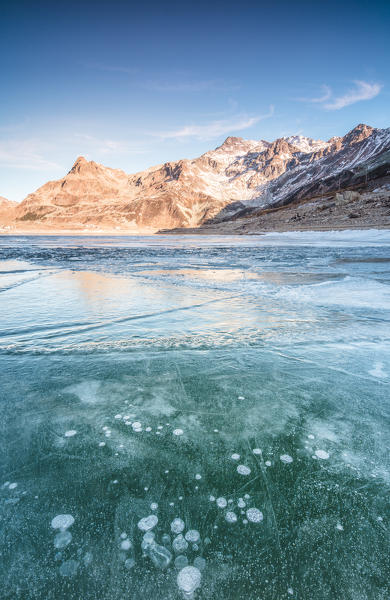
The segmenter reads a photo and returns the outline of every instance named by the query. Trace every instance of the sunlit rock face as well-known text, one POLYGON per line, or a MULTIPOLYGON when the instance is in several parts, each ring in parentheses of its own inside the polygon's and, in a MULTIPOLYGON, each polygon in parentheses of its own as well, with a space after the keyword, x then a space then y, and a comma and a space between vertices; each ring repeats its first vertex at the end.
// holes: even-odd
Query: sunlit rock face
MULTIPOLYGON (((359 125, 343 137, 332 138, 326 142, 301 136, 293 136, 269 142, 262 140, 248 140, 238 137, 228 137, 222 145, 192 160, 185 159, 152 167, 144 171, 130 175, 121 170, 113 169, 79 157, 67 175, 60 180, 48 182, 26 198, 15 210, 7 209, 13 220, 13 227, 30 230, 39 229, 124 229, 128 231, 155 231, 159 229, 178 227, 196 227, 217 216, 226 208, 233 214, 247 206, 263 206, 283 201, 292 195, 301 193, 309 184, 313 193, 318 182, 335 175, 342 169, 351 169, 390 148, 390 130, 374 129, 365 125, 359 125)), ((0 204, 0 223, 4 222, 0 204)))
POLYGON ((14 219, 15 215, 15 208, 17 207, 17 203, 0 196, 0 231, 2 227, 3 227, 8 225, 14 219))

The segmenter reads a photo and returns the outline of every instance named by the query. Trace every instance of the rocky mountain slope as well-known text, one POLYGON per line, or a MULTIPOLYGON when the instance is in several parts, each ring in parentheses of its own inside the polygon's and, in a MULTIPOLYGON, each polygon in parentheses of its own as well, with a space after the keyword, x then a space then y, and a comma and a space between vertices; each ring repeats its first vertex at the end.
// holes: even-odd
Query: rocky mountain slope
POLYGON ((15 210, 17 206, 17 203, 0 196, 0 227, 6 227, 14 220, 15 216, 15 210))
POLYGON ((96 230, 153 231, 178 227, 197 227, 205 223, 216 223, 244 217, 262 208, 283 206, 300 199, 336 191, 363 180, 370 180, 383 175, 390 166, 390 129, 374 129, 366 125, 359 125, 343 137, 335 137, 325 142, 300 136, 277 139, 273 142, 250 140, 229 136, 222 145, 193 160, 185 159, 156 166, 132 175, 79 157, 69 172, 60 180, 48 182, 29 196, 13 210, 12 228, 27 230, 96 230))

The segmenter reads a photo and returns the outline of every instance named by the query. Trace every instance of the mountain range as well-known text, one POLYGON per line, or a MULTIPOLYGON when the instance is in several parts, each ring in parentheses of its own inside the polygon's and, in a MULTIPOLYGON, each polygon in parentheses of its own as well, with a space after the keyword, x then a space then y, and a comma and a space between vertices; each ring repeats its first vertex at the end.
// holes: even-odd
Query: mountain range
POLYGON ((133 175, 79 157, 70 170, 62 179, 48 182, 17 204, 0 197, 0 227, 7 231, 99 231, 118 230, 130 233, 141 232, 154 232, 161 229, 184 228, 195 228, 249 217, 265 210, 287 207, 301 201, 367 185, 377 180, 385 181, 390 172, 390 129, 376 129, 362 123, 342 137, 333 137, 327 141, 315 140, 299 135, 280 138, 272 142, 261 140, 248 140, 238 137, 228 137, 222 145, 194 159, 184 159, 155 166, 133 175))

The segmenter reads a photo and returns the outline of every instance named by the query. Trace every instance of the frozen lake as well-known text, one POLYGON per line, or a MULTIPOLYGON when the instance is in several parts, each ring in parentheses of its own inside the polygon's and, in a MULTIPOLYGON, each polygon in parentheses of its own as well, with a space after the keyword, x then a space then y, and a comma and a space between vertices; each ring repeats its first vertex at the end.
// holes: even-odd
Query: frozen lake
POLYGON ((357 231, 229 237, 0 237, 0 438, 1 598, 13 600, 203 600, 331 600, 389 599, 390 371, 390 231, 357 231))

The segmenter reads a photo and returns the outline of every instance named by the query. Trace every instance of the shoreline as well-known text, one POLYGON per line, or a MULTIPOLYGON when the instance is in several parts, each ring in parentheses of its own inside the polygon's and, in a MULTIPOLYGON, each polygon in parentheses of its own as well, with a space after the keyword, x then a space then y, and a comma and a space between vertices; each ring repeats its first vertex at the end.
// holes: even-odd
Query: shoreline
POLYGON ((29 231, 24 230, 20 231, 0 231, 0 237, 90 237, 146 237, 178 235, 189 236, 262 236, 269 233, 310 232, 344 231, 389 230, 390 224, 381 225, 376 223, 371 224, 327 227, 299 227, 299 225, 289 228, 272 228, 255 231, 231 231, 224 229, 200 227, 201 228, 180 228, 169 230, 158 230, 154 232, 144 231, 146 232, 122 230, 111 230, 94 232, 78 230, 61 230, 49 231, 45 230, 29 231))

